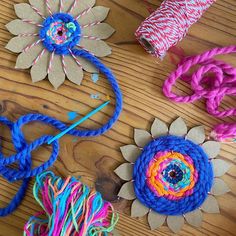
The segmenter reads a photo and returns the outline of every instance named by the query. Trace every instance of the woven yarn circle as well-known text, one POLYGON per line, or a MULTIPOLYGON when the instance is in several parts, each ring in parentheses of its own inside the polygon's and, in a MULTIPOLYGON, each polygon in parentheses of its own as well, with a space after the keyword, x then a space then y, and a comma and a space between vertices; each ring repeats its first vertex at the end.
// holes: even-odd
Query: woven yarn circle
POLYGON ((180 137, 168 135, 158 138, 150 142, 143 150, 141 154, 135 162, 133 176, 135 193, 140 202, 149 208, 160 214, 169 215, 181 215, 194 210, 201 206, 206 199, 210 191, 213 184, 213 169, 208 157, 201 146, 195 144, 191 141, 180 137))
POLYGON ((46 18, 40 31, 39 35, 43 42, 42 42, 46 49, 51 52, 55 51, 56 54, 61 55, 65 55, 69 54, 72 49, 79 43, 81 35, 81 28, 77 21, 69 14, 65 13, 56 13, 46 18))

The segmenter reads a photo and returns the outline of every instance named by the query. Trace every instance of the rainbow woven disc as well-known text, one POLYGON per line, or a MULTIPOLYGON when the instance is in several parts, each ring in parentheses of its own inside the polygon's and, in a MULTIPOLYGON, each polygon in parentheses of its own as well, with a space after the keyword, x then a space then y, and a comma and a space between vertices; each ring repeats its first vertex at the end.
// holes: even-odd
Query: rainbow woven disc
POLYGON ((201 146, 195 144, 191 141, 180 137, 168 135, 170 136, 164 136, 154 140, 144 147, 143 151, 134 164, 133 176, 135 193, 139 201, 149 208, 161 214, 168 215, 181 215, 194 210, 201 206, 208 196, 213 184, 213 170, 212 165, 207 155, 203 150, 201 146))

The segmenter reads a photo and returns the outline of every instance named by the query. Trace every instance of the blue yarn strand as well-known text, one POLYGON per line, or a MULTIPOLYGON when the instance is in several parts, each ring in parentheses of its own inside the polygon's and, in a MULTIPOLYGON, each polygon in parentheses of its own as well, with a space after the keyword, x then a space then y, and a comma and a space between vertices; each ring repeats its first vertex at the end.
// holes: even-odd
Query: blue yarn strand
MULTIPOLYGON (((6 216, 13 212, 20 204, 24 197, 29 184, 30 178, 39 174, 46 170, 53 165, 57 158, 59 151, 59 144, 57 140, 52 143, 52 153, 48 160, 38 167, 32 169, 32 159, 31 154, 32 152, 48 142, 53 136, 43 136, 29 144, 25 141, 24 135, 21 128, 28 123, 37 121, 52 126, 58 130, 62 131, 68 128, 68 126, 62 122, 52 117, 46 116, 42 114, 29 114, 19 118, 14 124, 5 117, 0 117, 0 122, 11 130, 13 144, 17 153, 16 154, 6 158, 2 153, 0 148, 0 173, 7 181, 12 182, 22 180, 22 184, 16 194, 5 208, 0 208, 0 217, 6 216), (19 168, 17 169, 10 168, 9 165, 14 163, 18 163, 19 168)), ((115 109, 113 114, 108 121, 108 122, 98 129, 90 130, 79 130, 75 129, 70 131, 68 134, 79 137, 92 137, 102 135, 111 128, 118 119, 122 109, 122 95, 118 84, 112 72, 98 59, 85 50, 72 49, 72 53, 76 56, 82 57, 93 64, 101 73, 105 75, 111 86, 115 96, 115 109)))

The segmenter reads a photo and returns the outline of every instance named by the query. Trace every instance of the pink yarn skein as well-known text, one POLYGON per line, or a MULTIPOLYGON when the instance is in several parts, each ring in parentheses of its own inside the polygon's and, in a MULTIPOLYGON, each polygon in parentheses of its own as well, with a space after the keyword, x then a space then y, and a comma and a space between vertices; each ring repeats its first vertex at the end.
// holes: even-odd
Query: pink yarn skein
MULTIPOLYGON (((206 98, 206 106, 208 113, 216 117, 221 118, 232 116, 236 116, 236 108, 230 108, 223 110, 218 108, 225 96, 236 96, 236 68, 222 61, 213 59, 214 56, 223 54, 236 53, 236 46, 227 46, 229 47, 216 48, 198 55, 186 58, 180 63, 175 71, 171 73, 167 80, 165 82, 163 88, 164 95, 175 102, 186 103, 190 103, 202 98, 206 98), (179 78, 189 83, 193 92, 192 95, 181 96, 172 92, 172 88, 179 78), (199 66, 196 71, 189 75, 185 74, 194 66, 199 66)), ((236 138, 236 123, 226 123, 217 125, 213 130, 212 135, 216 140, 228 142, 230 141, 235 142, 236 138)))
POLYGON ((153 13, 140 25, 135 34, 137 39, 146 50, 154 56, 162 58, 164 57, 169 48, 173 47, 175 45, 185 37, 190 27, 199 20, 202 15, 216 0, 164 0, 159 9, 153 13))

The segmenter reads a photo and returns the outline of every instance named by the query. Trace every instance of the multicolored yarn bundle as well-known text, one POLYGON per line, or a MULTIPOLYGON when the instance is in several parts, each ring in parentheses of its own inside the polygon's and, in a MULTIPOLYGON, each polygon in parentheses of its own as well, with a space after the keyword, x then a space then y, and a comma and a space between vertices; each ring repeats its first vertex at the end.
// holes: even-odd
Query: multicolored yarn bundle
POLYGON ((35 198, 43 210, 37 213, 29 219, 24 228, 24 235, 31 236, 70 236, 74 235, 81 236, 95 236, 108 235, 114 228, 119 219, 118 214, 115 213, 112 205, 108 202, 103 201, 101 194, 91 189, 72 176, 63 181, 60 177, 56 176, 51 172, 46 172, 36 176, 36 181, 34 185, 33 192, 35 198))
POLYGON ((168 50, 175 45, 184 38, 187 33, 188 29, 195 23, 199 20, 202 15, 216 0, 164 0, 159 9, 153 13, 143 22, 135 33, 136 37, 141 44, 147 51, 147 52, 152 54, 153 56, 163 58, 168 50))
POLYGON ((217 200, 214 196, 221 195, 229 191, 229 188, 223 180, 218 178, 227 172, 230 166, 222 160, 217 158, 220 150, 220 143, 213 141, 205 141, 206 137, 203 126, 198 126, 189 130, 182 118, 177 118, 169 127, 163 122, 156 118, 151 127, 151 133, 145 130, 135 129, 134 136, 135 145, 127 145, 120 148, 123 156, 128 162, 122 164, 114 171, 120 178, 127 181, 121 188, 118 196, 128 200, 134 200, 131 207, 131 217, 140 217, 148 215, 148 222, 152 230, 156 229, 165 223, 165 219, 170 229, 176 233, 180 231, 183 226, 185 221, 191 225, 197 227, 201 227, 202 217, 202 211, 210 213, 219 213, 219 208, 217 200))
MULTIPOLYGON (((203 98, 206 100, 206 106, 208 113, 216 117, 221 118, 232 116, 236 116, 236 108, 230 108, 223 110, 219 108, 225 96, 236 96, 236 68, 229 64, 219 60, 215 60, 213 56, 228 54, 236 52, 236 46, 231 46, 220 48, 215 48, 211 50, 195 56, 185 58, 182 62, 180 62, 176 70, 172 72, 164 84, 163 89, 164 95, 175 102, 186 103, 190 103, 203 98), (184 96, 178 95, 171 91, 178 79, 180 79, 188 83, 191 87, 193 94, 184 96), (191 74, 192 75, 187 74, 193 66, 199 66, 196 71, 191 74)), ((223 123, 215 126, 212 132, 212 137, 219 141, 226 142, 236 142, 236 123, 223 123)))

